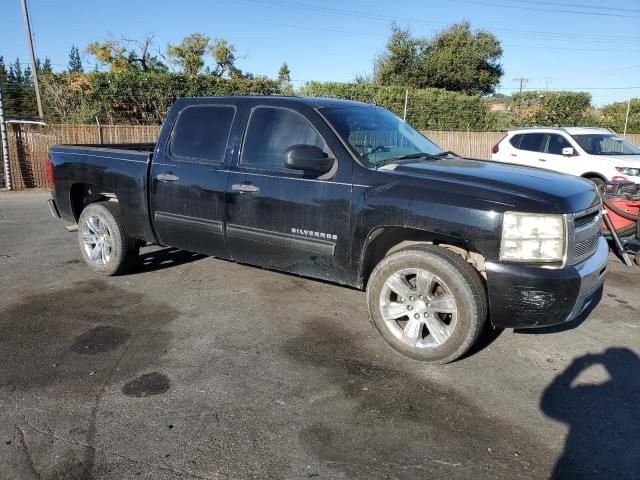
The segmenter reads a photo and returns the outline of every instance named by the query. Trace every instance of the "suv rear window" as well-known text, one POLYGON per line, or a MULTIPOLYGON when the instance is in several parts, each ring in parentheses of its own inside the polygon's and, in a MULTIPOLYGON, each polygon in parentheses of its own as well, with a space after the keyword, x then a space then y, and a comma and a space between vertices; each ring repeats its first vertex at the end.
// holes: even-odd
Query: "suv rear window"
POLYGON ((204 105, 188 106, 180 112, 172 133, 170 149, 172 155, 181 159, 211 163, 221 163, 224 159, 227 142, 235 113, 235 108, 230 106, 204 105))
POLYGON ((517 148, 519 148, 520 143, 523 136, 523 134, 517 134, 515 135, 509 139, 510 144, 514 147, 517 148))
POLYGON ((518 148, 521 150, 540 152, 542 152, 544 147, 545 133, 530 133, 528 134, 524 134, 521 140, 518 148))

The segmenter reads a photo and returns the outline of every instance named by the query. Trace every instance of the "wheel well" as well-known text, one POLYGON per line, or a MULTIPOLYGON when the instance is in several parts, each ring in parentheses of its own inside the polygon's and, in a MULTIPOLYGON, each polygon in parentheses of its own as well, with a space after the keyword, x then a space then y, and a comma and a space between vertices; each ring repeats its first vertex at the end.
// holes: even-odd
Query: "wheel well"
POLYGON ((583 178, 591 179, 592 178, 597 178, 601 179, 606 182, 607 180, 604 176, 598 173, 594 172, 588 172, 582 175, 583 178))
POLYGON ((77 222, 83 209, 88 205, 92 203, 113 199, 117 202, 117 197, 113 193, 100 192, 94 185, 82 183, 72 184, 70 191, 70 204, 74 218, 77 222))
POLYGON ((464 258, 484 277, 485 273, 485 259, 481 254, 473 250, 466 242, 462 240, 417 229, 402 227, 382 227, 373 231, 369 236, 362 258, 361 277, 363 287, 367 283, 369 276, 377 264, 385 257, 399 250, 412 245, 427 244, 434 244, 450 250, 464 258))

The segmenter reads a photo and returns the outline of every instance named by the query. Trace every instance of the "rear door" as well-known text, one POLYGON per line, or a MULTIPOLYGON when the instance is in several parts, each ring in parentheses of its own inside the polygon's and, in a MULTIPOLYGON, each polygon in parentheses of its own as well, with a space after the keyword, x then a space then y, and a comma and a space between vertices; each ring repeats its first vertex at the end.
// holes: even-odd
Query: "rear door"
POLYGON ((224 162, 232 150, 230 135, 238 122, 239 113, 236 105, 217 103, 196 103, 187 105, 166 122, 173 122, 173 128, 162 144, 162 155, 153 161, 150 174, 150 206, 157 235, 161 244, 224 258, 228 257, 224 234, 225 199, 228 168, 224 162))
POLYGON ((291 146, 298 144, 311 144, 321 148, 334 159, 341 145, 318 114, 308 106, 292 103, 285 106, 265 100, 255 103, 247 113, 247 125, 241 150, 236 165, 231 168, 227 184, 228 197, 226 233, 231 256, 233 260, 344 283, 347 273, 347 260, 350 243, 349 236, 352 163, 350 158, 337 158, 332 171, 319 177, 309 177, 301 171, 284 168, 284 151, 291 146))
POLYGON ((546 139, 546 133, 536 132, 523 134, 516 148, 514 163, 541 168, 546 168, 544 165, 543 153, 546 139))

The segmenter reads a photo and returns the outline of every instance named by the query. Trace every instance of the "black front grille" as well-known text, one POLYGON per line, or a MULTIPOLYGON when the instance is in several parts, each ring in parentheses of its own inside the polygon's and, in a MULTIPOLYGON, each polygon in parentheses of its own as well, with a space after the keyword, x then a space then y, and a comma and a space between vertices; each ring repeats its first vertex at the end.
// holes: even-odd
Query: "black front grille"
POLYGON ((595 211, 581 217, 578 217, 574 219, 574 223, 575 227, 580 227, 584 225, 586 225, 594 221, 599 214, 599 211, 595 211))
POLYGON ((594 252, 596 250, 598 241, 598 234, 595 235, 577 243, 576 243, 574 251, 574 256, 578 258, 594 252))

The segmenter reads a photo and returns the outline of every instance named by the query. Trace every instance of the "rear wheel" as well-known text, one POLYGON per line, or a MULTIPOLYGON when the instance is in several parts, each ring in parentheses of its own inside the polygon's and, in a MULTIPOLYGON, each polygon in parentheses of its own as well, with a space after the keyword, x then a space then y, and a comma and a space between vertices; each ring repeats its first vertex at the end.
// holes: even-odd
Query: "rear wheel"
POLYGON ((128 236, 118 204, 114 202, 99 202, 88 205, 82 212, 78 222, 78 240, 82 256, 87 265, 96 273, 107 276, 116 275, 124 272, 134 264, 139 252, 139 244, 137 240, 128 236))
POLYGON ((591 176, 593 177, 586 177, 586 178, 594 183, 599 191, 603 191, 605 187, 606 182, 603 178, 595 176, 591 176))
POLYGON ((462 356, 477 340, 485 323, 487 314, 487 301, 483 283, 475 269, 457 254, 436 246, 425 245, 410 247, 387 256, 378 264, 372 273, 367 288, 368 305, 372 323, 385 341, 396 351, 411 358, 427 362, 448 363, 462 356))

